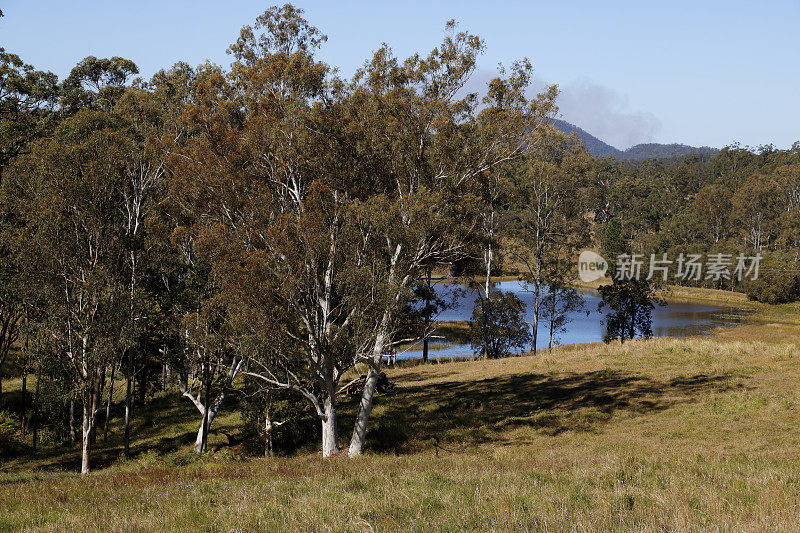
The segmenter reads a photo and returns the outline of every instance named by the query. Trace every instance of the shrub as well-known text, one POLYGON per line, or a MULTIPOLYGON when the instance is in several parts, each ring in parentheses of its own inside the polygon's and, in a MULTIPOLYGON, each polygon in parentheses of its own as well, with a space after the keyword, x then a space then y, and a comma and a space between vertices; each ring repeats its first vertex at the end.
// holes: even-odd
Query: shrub
POLYGON ((18 420, 10 414, 4 411, 0 411, 0 457, 13 457, 22 454, 25 450, 25 444, 21 440, 19 435, 20 429, 20 425, 18 420))
POLYGON ((514 294, 510 292, 495 291, 491 293, 488 302, 483 298, 476 299, 470 324, 470 341, 475 353, 482 353, 484 343, 484 308, 488 306, 488 343, 486 357, 491 358, 498 358, 523 349, 531 342, 531 336, 530 327, 524 319, 526 304, 514 294))

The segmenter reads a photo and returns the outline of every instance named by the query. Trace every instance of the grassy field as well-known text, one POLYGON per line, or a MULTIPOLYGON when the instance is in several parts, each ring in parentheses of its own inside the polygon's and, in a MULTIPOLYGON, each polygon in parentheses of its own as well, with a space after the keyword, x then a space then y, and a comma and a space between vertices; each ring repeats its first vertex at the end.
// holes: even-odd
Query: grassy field
MULTIPOLYGON (((331 531, 428 531, 484 530, 585 531, 610 530, 665 531, 800 531, 800 306, 755 306, 747 324, 708 337, 560 347, 535 357, 405 366, 387 371, 398 387, 377 399, 369 454, 354 461, 343 456, 325 460, 309 449, 294 456, 269 459, 245 458, 228 446, 226 434, 238 431, 239 416, 231 409, 219 420, 210 442, 216 453, 196 460, 187 452, 198 423, 195 408, 173 394, 156 397, 136 424, 135 460, 120 461, 119 427, 98 451, 96 465, 103 467, 84 479, 70 472, 79 460, 75 449, 49 449, 37 459, 12 459, 0 465, 0 530, 83 531, 263 531, 286 530, 331 531)), ((352 422, 353 401, 343 401, 342 444, 352 422)))

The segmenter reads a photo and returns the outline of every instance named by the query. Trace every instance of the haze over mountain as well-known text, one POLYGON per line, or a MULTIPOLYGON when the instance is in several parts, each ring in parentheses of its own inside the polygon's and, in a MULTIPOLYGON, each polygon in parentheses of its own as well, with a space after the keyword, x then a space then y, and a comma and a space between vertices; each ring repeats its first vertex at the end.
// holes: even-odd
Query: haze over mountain
POLYGON ((575 125, 555 118, 552 123, 561 131, 566 134, 575 134, 583 143, 589 153, 596 157, 614 157, 619 160, 628 161, 637 161, 654 158, 671 158, 694 154, 706 155, 711 156, 718 152, 718 149, 709 147, 696 147, 675 143, 671 144, 651 143, 644 143, 635 145, 625 150, 621 150, 601 140, 575 125))

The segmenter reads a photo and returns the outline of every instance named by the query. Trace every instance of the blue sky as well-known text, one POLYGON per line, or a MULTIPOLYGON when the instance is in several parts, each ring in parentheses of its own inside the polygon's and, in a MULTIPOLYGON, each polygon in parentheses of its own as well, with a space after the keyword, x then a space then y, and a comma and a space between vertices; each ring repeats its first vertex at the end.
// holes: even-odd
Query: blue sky
MULTIPOLYGON (((455 17, 463 28, 483 36, 488 47, 474 81, 487 79, 498 63, 528 56, 534 64, 538 84, 557 83, 562 89, 561 107, 564 118, 622 149, 638 142, 679 142, 720 147, 737 141, 749 145, 772 143, 783 148, 800 139, 800 0, 658 2, 646 0, 631 2, 603 1, 459 2, 345 2, 297 0, 309 20, 329 36, 321 57, 349 75, 384 41, 400 56, 427 51, 441 39, 444 22, 455 17)), ((181 59, 195 65, 208 59, 227 66, 231 60, 224 52, 240 30, 271 4, 263 1, 218 2, 177 0, 113 2, 6 0, 1 7, 6 16, 0 20, 0 44, 35 66, 65 76, 76 62, 88 55, 105 56, 120 55, 136 61, 145 77, 181 59)))

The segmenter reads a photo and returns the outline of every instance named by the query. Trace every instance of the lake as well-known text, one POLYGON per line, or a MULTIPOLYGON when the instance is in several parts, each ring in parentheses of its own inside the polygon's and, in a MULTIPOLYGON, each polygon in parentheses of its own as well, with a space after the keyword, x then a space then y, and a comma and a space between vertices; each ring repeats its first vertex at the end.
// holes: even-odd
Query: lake
MULTIPOLYGON (((739 324, 747 312, 741 309, 731 307, 690 303, 670 303, 663 307, 657 305, 653 311, 652 327, 654 336, 665 337, 681 337, 711 334, 716 327, 731 327, 739 324)), ((602 341, 605 332, 604 313, 597 310, 600 297, 596 291, 580 290, 584 300, 584 310, 571 313, 565 331, 556 336, 554 343, 559 345, 602 341)), ((436 292, 445 299, 454 302, 455 306, 440 313, 435 320, 442 321, 465 321, 471 319, 476 293, 462 286, 451 284, 434 284, 436 292)), ((462 344, 433 338, 430 342, 429 357, 470 357, 473 349, 467 344, 462 344)), ((526 290, 526 283, 519 281, 504 281, 495 283, 495 289, 514 293, 527 304, 526 320, 532 323, 533 294, 526 290)), ((421 343, 416 343, 397 351, 398 359, 422 357, 421 343)), ((539 324, 537 345, 539 349, 547 348, 549 335, 549 323, 543 322, 539 324)))

